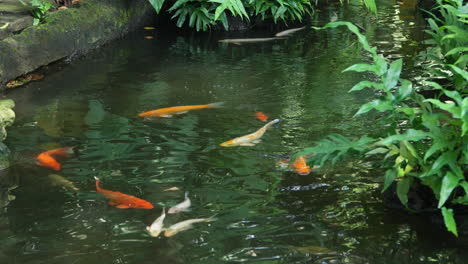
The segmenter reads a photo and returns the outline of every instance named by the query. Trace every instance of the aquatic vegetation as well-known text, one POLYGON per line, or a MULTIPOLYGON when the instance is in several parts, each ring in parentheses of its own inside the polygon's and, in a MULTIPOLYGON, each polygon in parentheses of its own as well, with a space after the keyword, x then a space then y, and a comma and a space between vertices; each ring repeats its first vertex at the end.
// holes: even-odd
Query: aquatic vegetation
POLYGON ((440 83, 427 81, 418 85, 422 89, 435 89, 436 93, 431 97, 426 97, 416 89, 411 81, 400 78, 403 63, 401 58, 390 63, 386 59, 377 53, 377 49, 370 46, 365 36, 360 33, 358 28, 349 22, 332 22, 320 29, 345 26, 358 37, 360 44, 372 57, 373 64, 354 64, 343 71, 372 72, 377 77, 372 81, 364 80, 352 87, 350 92, 359 91, 367 88, 372 89, 379 98, 361 106, 354 116, 360 116, 374 110, 380 113, 379 122, 385 129, 380 135, 366 135, 358 140, 352 140, 340 135, 331 135, 320 141, 313 147, 307 148, 296 154, 292 161, 298 156, 313 153, 317 154, 312 158, 322 166, 329 161, 333 165, 347 154, 354 152, 362 155, 378 157, 382 167, 386 170, 384 178, 384 191, 396 180, 396 193, 402 204, 408 207, 408 192, 418 182, 431 188, 438 203, 437 207, 441 210, 447 229, 458 236, 453 210, 449 207, 457 204, 468 205, 468 182, 465 178, 468 162, 468 100, 466 90, 468 82, 468 73, 466 69, 466 55, 461 54, 467 50, 468 34, 466 26, 458 27, 447 25, 451 20, 447 17, 456 17, 458 21, 466 24, 465 17, 457 13, 462 8, 461 1, 454 1, 444 5, 438 0, 440 12, 451 15, 445 17, 448 22, 438 19, 442 25, 436 25, 432 19, 431 27, 436 33, 431 34, 435 40, 436 48, 440 50, 448 50, 439 61, 445 69, 450 69, 451 74, 438 75, 440 83))
MULTIPOLYGON (((177 0, 167 11, 173 13, 172 19, 177 19, 176 25, 181 28, 187 20, 189 27, 195 28, 198 31, 207 31, 211 26, 221 24, 227 31, 229 28, 229 16, 238 17, 242 20, 250 21, 258 18, 260 20, 273 20, 273 23, 293 21, 301 21, 307 15, 312 14, 313 10, 312 1, 304 0, 277 0, 273 1, 251 0, 198 0, 194 1, 186 0, 177 0)), ((148 0, 158 13, 162 10, 165 0, 148 0)), ((362 0, 369 10, 376 13, 377 8, 374 0, 362 0)))

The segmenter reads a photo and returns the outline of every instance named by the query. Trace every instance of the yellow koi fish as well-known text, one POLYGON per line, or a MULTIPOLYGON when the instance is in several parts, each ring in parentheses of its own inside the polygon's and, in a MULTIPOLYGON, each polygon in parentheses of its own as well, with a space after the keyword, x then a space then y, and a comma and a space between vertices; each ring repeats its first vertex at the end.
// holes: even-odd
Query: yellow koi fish
POLYGON ((255 132, 244 136, 238 137, 228 141, 221 143, 220 145, 224 147, 245 146, 253 146, 261 141, 260 140, 260 139, 263 135, 268 127, 280 121, 279 119, 276 119, 266 124, 261 128, 255 132))
POLYGON ((187 112, 191 110, 195 110, 209 108, 217 108, 221 107, 225 103, 221 102, 217 102, 219 103, 214 103, 202 105, 177 106, 165 108, 158 109, 141 113, 138 115, 141 117, 172 117, 172 115, 177 114, 182 114, 187 112))

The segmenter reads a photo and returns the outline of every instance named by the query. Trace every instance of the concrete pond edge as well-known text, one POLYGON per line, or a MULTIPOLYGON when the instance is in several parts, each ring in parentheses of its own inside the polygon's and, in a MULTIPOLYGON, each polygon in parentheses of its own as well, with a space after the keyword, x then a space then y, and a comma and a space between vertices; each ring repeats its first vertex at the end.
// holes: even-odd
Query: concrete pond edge
POLYGON ((150 21, 156 12, 146 0, 87 0, 80 2, 78 7, 69 8, 48 13, 45 23, 37 26, 31 26, 25 29, 20 33, 7 38, 0 41, 0 89, 5 90, 7 82, 41 67, 72 55, 83 54, 92 49, 99 47, 108 42, 118 38, 150 21))

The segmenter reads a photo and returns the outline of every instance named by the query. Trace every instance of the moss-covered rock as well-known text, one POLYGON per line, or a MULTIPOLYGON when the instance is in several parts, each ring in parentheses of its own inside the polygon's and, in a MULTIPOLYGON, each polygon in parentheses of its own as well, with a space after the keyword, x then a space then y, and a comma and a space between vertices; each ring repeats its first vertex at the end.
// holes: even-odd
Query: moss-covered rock
POLYGON ((29 27, 18 34, 0 41, 0 88, 4 88, 6 82, 26 73, 33 71, 39 67, 61 59, 72 54, 81 54, 91 49, 98 47, 111 40, 119 37, 136 28, 149 19, 154 12, 147 0, 88 0, 80 3, 79 7, 49 13, 44 24, 29 27))

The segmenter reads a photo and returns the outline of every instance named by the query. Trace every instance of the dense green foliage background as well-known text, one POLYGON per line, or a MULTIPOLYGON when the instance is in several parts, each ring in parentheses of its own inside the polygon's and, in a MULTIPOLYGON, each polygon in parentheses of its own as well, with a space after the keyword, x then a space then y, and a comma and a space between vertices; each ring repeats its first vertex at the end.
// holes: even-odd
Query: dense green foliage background
POLYGON ((373 64, 356 64, 349 67, 344 71, 371 72, 376 76, 376 81, 364 80, 354 86, 350 91, 357 91, 368 88, 374 90, 378 98, 361 106, 354 116, 360 116, 373 110, 382 113, 378 122, 386 129, 382 135, 366 135, 355 142, 340 135, 332 135, 318 143, 313 147, 305 149, 297 155, 317 154, 314 161, 322 166, 329 161, 334 164, 346 154, 356 151, 366 156, 376 156, 385 170, 384 191, 395 181, 397 196, 404 205, 408 207, 408 193, 416 183, 421 183, 431 188, 438 203, 437 207, 441 210, 447 229, 458 236, 453 210, 449 206, 457 204, 468 205, 468 182, 465 177, 468 163, 468 73, 466 69, 468 61, 468 32, 467 28, 468 18, 468 4, 463 4, 462 0, 452 1, 437 0, 438 6, 431 12, 428 21, 430 28, 426 31, 432 38, 427 42, 431 45, 422 56, 425 61, 425 69, 431 76, 420 83, 416 83, 400 78, 403 68, 401 59, 391 62, 378 53, 376 48, 370 46, 365 36, 360 33, 358 28, 349 22, 340 22, 330 23, 322 29, 345 26, 357 36, 361 46, 372 55, 373 64))

